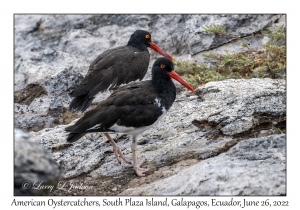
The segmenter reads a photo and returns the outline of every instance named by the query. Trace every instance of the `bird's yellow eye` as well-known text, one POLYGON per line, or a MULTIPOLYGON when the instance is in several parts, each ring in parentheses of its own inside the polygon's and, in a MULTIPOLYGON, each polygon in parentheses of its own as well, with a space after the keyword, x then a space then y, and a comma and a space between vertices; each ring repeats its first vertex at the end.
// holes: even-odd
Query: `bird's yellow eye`
POLYGON ((161 64, 160 63, 160 68, 165 68, 166 66, 167 65, 161 64))
POLYGON ((146 34, 145 37, 146 39, 150 39, 150 34, 146 34))

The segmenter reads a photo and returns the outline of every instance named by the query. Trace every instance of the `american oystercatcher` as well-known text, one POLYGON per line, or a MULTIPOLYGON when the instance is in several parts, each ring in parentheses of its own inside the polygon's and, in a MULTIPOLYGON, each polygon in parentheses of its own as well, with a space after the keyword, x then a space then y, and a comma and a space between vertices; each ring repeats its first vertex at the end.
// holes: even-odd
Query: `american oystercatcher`
POLYGON ((162 55, 172 60, 174 59, 163 50, 151 41, 151 36, 149 32, 142 30, 136 30, 131 36, 126 46, 123 46, 108 50, 97 57, 91 64, 87 74, 81 83, 69 96, 74 97, 69 106, 70 110, 84 111, 89 107, 95 96, 98 92, 116 88, 122 84, 126 84, 137 79, 142 80, 147 72, 150 58, 148 47, 149 47, 162 55))
MULTIPOLYGON (((73 125, 66 128, 65 130, 69 132, 67 139, 68 142, 75 142, 87 133, 96 132, 107 132, 126 133, 132 135, 133 141, 131 145, 133 160, 133 166, 138 176, 145 176, 144 172, 148 171, 140 166, 146 161, 144 160, 138 163, 136 153, 136 140, 137 136, 154 125, 157 121, 163 117, 165 113, 169 110, 176 97, 176 88, 171 78, 176 80, 194 93, 194 89, 177 74, 174 70, 173 62, 167 58, 160 58, 155 61, 152 70, 152 80, 131 83, 121 87, 111 94, 108 98, 103 101, 95 108, 89 111, 73 125)), ((124 156, 115 142, 112 139, 113 150, 118 160, 124 156)))

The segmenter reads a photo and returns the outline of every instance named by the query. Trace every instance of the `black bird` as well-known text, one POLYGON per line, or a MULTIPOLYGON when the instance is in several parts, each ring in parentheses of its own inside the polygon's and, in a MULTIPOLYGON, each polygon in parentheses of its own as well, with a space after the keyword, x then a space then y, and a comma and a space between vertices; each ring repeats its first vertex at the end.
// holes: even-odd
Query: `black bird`
MULTIPOLYGON (((165 113, 169 110, 176 97, 176 88, 171 78, 173 78, 193 92, 195 90, 175 72, 173 63, 170 59, 164 58, 160 58, 155 61, 152 70, 152 80, 137 82, 132 83, 119 88, 103 101, 95 108, 89 111, 73 125, 66 128, 65 130, 69 132, 67 139, 68 142, 75 142, 87 133, 96 132, 114 132, 131 134, 133 137, 133 141, 131 146, 133 158, 133 166, 138 176, 145 176, 144 172, 148 170, 140 167, 146 161, 144 160, 139 164, 137 163, 136 148, 136 137, 140 134, 154 125, 157 121, 163 117, 165 113)), ((125 157, 124 156, 115 142, 111 139, 115 154, 118 160, 118 155, 125 157)))
POLYGON ((97 57, 91 64, 87 74, 81 83, 69 96, 74 97, 69 106, 70 110, 84 111, 89 107, 95 96, 98 92, 102 92, 108 89, 114 89, 118 87, 122 84, 126 84, 137 79, 142 80, 147 72, 150 58, 148 47, 149 47, 166 57, 172 60, 174 59, 151 41, 151 36, 149 32, 142 30, 136 30, 131 36, 126 46, 117 47, 106 51, 97 57))

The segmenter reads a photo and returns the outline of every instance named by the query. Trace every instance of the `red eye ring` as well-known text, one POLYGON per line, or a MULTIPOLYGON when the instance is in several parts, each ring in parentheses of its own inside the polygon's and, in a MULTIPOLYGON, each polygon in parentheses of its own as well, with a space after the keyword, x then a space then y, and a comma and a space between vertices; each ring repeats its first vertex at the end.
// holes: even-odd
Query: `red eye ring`
POLYGON ((150 34, 146 34, 145 37, 146 39, 150 39, 150 34))
POLYGON ((162 69, 166 67, 166 65, 164 64, 160 64, 160 68, 162 68, 162 69))

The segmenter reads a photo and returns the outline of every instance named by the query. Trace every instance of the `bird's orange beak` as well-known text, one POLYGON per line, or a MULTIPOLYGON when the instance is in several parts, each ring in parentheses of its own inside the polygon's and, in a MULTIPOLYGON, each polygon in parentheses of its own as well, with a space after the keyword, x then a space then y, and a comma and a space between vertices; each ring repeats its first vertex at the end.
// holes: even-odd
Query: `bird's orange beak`
POLYGON ((193 92, 195 92, 195 90, 185 81, 173 70, 170 72, 168 72, 168 75, 172 78, 178 81, 179 82, 188 89, 193 92))
POLYGON ((167 53, 162 49, 152 42, 150 42, 150 48, 154 50, 163 56, 170 59, 170 60, 174 60, 174 58, 167 53))

